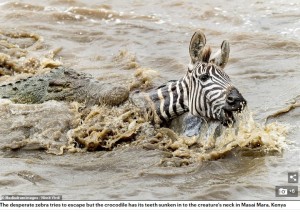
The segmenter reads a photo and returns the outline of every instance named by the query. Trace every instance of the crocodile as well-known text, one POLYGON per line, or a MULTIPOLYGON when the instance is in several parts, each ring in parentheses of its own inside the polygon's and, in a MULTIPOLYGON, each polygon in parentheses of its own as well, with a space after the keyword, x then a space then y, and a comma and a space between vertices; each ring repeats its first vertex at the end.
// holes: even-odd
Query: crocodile
POLYGON ((45 74, 41 74, 30 77, 10 83, 0 85, 0 98, 5 99, 10 99, 13 103, 28 104, 39 104, 49 100, 65 101, 69 102, 76 101, 87 105, 104 104, 112 106, 116 106, 119 105, 127 100, 129 96, 129 89, 124 86, 116 85, 100 82, 89 75, 84 73, 79 73, 72 69, 64 67, 58 67, 45 74))

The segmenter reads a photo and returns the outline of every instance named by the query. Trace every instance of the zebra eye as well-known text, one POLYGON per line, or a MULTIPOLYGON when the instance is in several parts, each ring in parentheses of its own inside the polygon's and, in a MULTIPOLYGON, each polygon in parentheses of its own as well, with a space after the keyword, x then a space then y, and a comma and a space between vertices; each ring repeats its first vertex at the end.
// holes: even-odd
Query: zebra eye
POLYGON ((203 74, 200 76, 200 80, 203 82, 207 81, 210 77, 208 74, 203 74))

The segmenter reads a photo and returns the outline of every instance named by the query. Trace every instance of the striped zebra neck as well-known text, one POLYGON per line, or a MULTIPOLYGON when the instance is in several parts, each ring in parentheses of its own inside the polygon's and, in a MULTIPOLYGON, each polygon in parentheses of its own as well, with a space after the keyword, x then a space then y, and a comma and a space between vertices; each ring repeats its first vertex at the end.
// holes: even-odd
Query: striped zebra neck
POLYGON ((155 90, 151 92, 149 96, 150 96, 151 101, 154 103, 156 112, 159 117, 163 122, 167 122, 176 117, 188 111, 188 91, 189 93, 188 87, 187 78, 185 77, 180 80, 176 81, 171 81, 166 84, 159 87, 155 90))

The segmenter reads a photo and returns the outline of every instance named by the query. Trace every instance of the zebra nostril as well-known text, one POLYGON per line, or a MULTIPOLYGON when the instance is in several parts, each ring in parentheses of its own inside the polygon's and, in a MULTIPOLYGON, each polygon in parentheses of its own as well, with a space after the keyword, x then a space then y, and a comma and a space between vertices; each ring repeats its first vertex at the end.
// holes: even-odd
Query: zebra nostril
POLYGON ((226 101, 228 101, 226 102, 230 105, 233 105, 235 102, 235 98, 231 96, 228 96, 226 101))

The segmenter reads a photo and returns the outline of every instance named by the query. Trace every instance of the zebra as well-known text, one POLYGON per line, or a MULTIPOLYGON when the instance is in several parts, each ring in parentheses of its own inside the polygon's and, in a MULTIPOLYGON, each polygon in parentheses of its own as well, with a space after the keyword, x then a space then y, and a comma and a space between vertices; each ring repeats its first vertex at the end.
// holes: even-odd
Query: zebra
POLYGON ((209 120, 218 120, 225 126, 231 125, 235 122, 233 112, 239 112, 243 110, 247 103, 243 96, 240 93, 233 85, 229 77, 223 70, 228 61, 230 49, 228 41, 224 40, 221 45, 221 48, 215 55, 211 56, 211 48, 206 45, 206 38, 203 32, 199 30, 194 33, 191 39, 189 48, 189 52, 191 59, 186 75, 182 78, 178 80, 173 80, 151 91, 147 94, 147 98, 152 106, 158 118, 157 118, 161 124, 168 123, 173 119, 187 112, 194 116, 209 120))

